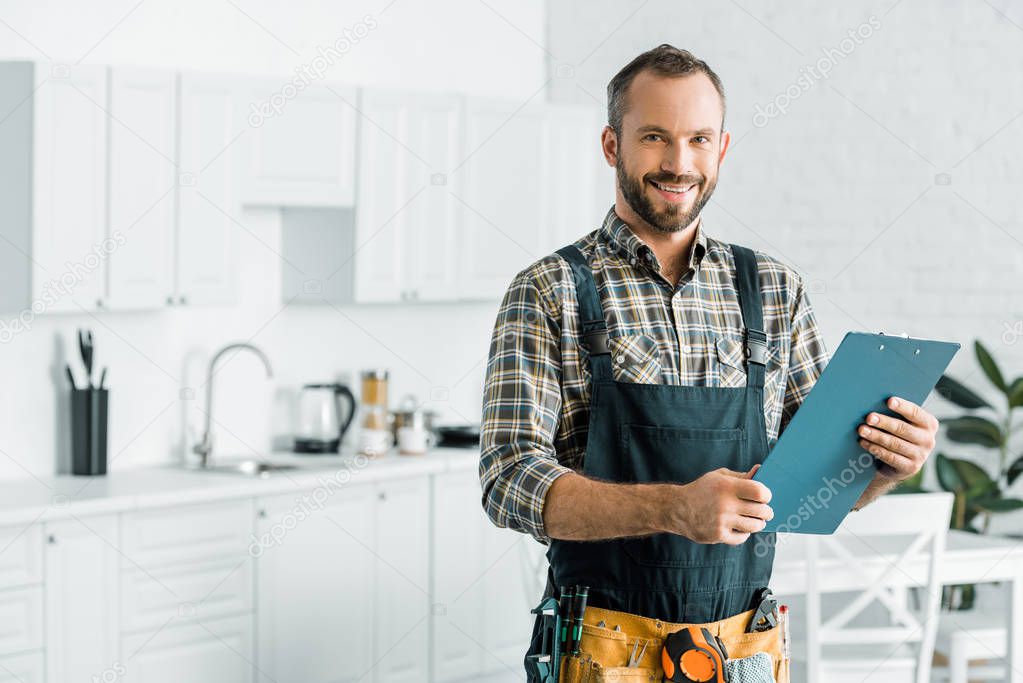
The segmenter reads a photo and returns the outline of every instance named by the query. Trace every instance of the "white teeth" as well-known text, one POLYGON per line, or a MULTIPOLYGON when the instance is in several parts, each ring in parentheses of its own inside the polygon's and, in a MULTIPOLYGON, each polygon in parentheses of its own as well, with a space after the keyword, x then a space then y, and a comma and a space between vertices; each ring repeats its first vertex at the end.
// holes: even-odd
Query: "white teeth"
POLYGON ((676 193, 683 193, 688 191, 693 188, 695 184, 683 187, 684 186, 671 186, 651 181, 655 186, 667 192, 676 193))

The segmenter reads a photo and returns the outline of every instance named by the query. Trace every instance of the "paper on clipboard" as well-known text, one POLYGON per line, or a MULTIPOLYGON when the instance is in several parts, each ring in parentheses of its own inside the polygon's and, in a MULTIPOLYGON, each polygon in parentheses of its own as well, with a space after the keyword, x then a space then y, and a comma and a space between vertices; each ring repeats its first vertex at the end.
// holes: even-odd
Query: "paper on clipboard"
POLYGON ((922 405, 960 347, 960 343, 856 332, 848 332, 823 372, 753 478, 765 484, 773 492, 770 504, 775 515, 763 530, 790 533, 829 534, 836 530, 874 476, 876 469, 875 458, 859 445, 856 430, 870 411, 895 416, 885 403, 890 396, 898 396, 922 405))

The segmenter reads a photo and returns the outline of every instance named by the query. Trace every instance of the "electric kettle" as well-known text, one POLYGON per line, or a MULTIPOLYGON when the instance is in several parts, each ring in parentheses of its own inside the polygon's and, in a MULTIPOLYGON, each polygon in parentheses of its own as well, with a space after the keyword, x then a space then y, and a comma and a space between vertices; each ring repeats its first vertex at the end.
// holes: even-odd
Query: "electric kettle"
POLYGON ((295 434, 294 451, 298 453, 337 453, 343 436, 354 418, 356 405, 352 392, 344 385, 336 383, 303 385, 299 399, 298 427, 295 434), (345 401, 348 405, 346 410, 342 405, 345 401))

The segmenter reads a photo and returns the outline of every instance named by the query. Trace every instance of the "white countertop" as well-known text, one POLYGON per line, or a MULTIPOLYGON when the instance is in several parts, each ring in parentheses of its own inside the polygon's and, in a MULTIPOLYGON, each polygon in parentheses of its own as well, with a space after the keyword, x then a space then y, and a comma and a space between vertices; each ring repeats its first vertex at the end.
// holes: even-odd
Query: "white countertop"
MULTIPOLYGON (((231 472, 188 469, 178 465, 120 471, 94 477, 63 475, 0 482, 0 526, 203 502, 289 493, 301 494, 329 484, 356 485, 383 480, 477 469, 479 459, 478 448, 437 448, 424 455, 399 455, 394 451, 373 458, 351 455, 300 455, 289 453, 275 453, 262 460, 277 464, 297 464, 299 469, 277 471, 263 477, 231 472)), ((234 459, 214 457, 214 463, 227 463, 234 459)))

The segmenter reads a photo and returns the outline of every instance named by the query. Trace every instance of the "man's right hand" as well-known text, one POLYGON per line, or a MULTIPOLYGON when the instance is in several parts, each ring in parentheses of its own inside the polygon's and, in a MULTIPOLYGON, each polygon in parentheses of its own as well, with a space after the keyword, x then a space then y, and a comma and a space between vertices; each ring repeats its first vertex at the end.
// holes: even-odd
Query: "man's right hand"
POLYGON ((679 534, 699 543, 722 543, 737 545, 744 543, 751 534, 763 530, 767 521, 773 518, 773 512, 768 504, 771 498, 771 492, 764 484, 750 479, 760 465, 756 465, 746 473, 722 468, 710 471, 690 483, 681 485, 680 495, 673 496, 666 513, 666 532, 679 534))

